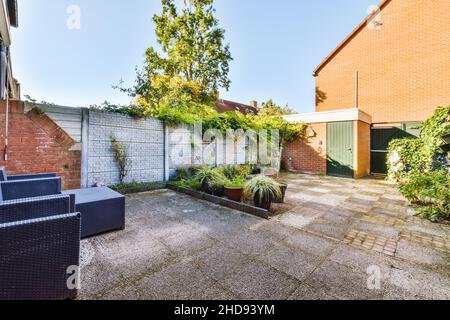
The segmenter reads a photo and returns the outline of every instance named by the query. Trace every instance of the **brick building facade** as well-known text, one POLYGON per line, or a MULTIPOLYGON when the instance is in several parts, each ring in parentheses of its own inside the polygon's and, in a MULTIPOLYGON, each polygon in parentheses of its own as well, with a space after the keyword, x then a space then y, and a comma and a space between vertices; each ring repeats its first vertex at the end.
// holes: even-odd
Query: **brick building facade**
POLYGON ((358 104, 360 109, 372 116, 373 123, 414 122, 423 120, 431 116, 438 106, 449 105, 450 99, 450 0, 427 1, 419 0, 387 0, 382 3, 378 12, 367 19, 326 59, 318 67, 314 72, 316 79, 317 97, 323 97, 316 100, 316 112, 352 108, 355 104, 355 73, 358 72, 358 104))
MULTIPOLYGON (((371 173, 385 173, 388 142, 394 138, 417 135, 417 124, 431 116, 437 107, 450 105, 450 0, 425 1, 419 0, 384 0, 375 11, 366 18, 313 72, 316 79, 316 115, 314 119, 314 127, 324 119, 331 122, 322 123, 329 128, 330 123, 356 120, 350 119, 329 117, 329 112, 345 112, 355 108, 370 116, 370 121, 357 121, 353 125, 353 133, 354 145, 351 151, 354 159, 352 165, 353 177, 362 177, 371 173)), ((334 147, 323 141, 323 133, 314 138, 295 142, 286 146, 283 161, 286 167, 299 171, 329 173, 330 149, 334 147), (316 145, 320 142, 326 144, 315 153, 307 146, 316 145)), ((303 117, 299 115, 290 118, 294 121, 303 117)))

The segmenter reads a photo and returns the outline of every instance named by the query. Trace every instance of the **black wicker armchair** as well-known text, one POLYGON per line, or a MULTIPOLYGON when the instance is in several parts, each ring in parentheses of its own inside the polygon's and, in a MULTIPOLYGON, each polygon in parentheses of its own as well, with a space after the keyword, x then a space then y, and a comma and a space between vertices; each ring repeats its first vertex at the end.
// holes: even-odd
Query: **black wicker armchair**
POLYGON ((73 276, 70 271, 78 268, 80 251, 80 231, 81 225, 80 214, 73 213, 74 203, 74 198, 67 195, 54 195, 50 196, 4 201, 0 202, 0 300, 72 299, 76 296, 77 290, 71 281, 73 276))
POLYGON ((7 175, 5 167, 0 167, 0 181, 9 181, 26 180, 37 179, 48 178, 52 178, 57 176, 56 173, 44 173, 34 174, 14 175, 7 175))
POLYGON ((17 199, 61 194, 61 177, 51 177, 49 178, 34 179, 24 180, 14 180, 0 181, 0 201, 7 200, 13 200, 17 199))

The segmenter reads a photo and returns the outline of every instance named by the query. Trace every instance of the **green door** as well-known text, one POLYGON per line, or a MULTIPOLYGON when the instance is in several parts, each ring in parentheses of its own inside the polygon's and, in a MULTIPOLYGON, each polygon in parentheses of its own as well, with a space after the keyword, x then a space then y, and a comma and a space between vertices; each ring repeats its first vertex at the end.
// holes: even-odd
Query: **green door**
POLYGON ((354 136, 354 130, 353 121, 347 122, 327 123, 327 174, 333 176, 350 177, 354 178, 354 160, 353 156, 354 136))

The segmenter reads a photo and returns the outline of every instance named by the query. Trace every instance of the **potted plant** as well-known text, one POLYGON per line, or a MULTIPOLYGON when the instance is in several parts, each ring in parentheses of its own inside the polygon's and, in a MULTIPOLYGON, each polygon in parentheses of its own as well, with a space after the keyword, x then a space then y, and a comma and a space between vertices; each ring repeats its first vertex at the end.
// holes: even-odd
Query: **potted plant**
POLYGON ((227 198, 233 201, 240 202, 242 202, 243 196, 244 196, 245 184, 246 183, 244 179, 240 178, 237 179, 229 182, 225 184, 225 194, 227 198))
POLYGON ((280 187, 278 183, 274 180, 268 177, 261 175, 259 175, 246 183, 245 189, 246 193, 253 196, 254 200, 255 206, 268 210, 270 210, 273 200, 281 197, 282 195, 280 187))
POLYGON ((288 185, 285 183, 280 182, 279 185, 281 192, 281 197, 274 199, 274 201, 272 202, 279 203, 284 203, 284 201, 288 185))
POLYGON ((202 167, 196 172, 195 178, 201 186, 201 190, 207 193, 222 197, 224 194, 224 186, 227 181, 226 177, 225 177, 221 171, 217 168, 212 169, 207 167, 202 167))
POLYGON ((252 164, 250 167, 251 173, 252 175, 261 174, 261 170, 262 171, 260 166, 256 164, 252 164))

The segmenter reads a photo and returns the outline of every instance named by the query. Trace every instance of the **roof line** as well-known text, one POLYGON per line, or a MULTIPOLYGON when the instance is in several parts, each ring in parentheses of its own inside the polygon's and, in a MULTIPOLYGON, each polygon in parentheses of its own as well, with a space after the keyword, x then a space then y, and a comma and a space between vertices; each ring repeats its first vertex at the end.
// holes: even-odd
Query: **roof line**
POLYGON ((349 34, 332 52, 332 53, 327 56, 315 69, 313 72, 313 76, 316 77, 323 67, 345 46, 367 23, 378 11, 378 10, 382 10, 391 0, 383 0, 381 4, 371 13, 349 34))

